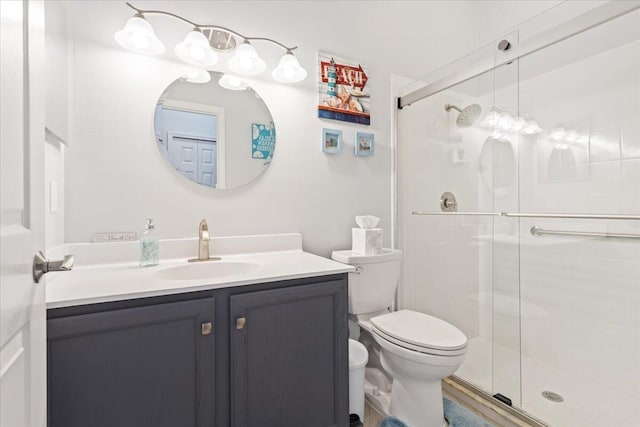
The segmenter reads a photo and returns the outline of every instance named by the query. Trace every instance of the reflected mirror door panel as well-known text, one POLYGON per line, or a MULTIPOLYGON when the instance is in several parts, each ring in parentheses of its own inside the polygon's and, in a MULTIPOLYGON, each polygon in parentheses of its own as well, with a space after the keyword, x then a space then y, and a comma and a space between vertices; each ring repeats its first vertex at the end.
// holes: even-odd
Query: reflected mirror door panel
POLYGON ((184 137, 169 133, 168 146, 168 160, 180 174, 197 183, 215 188, 217 181, 217 153, 215 141, 210 141, 184 137))
POLYGON ((246 184, 261 175, 271 162, 275 146, 275 129, 270 111, 262 99, 250 86, 237 91, 225 88, 217 84, 223 74, 209 71, 212 77, 208 83, 192 83, 180 78, 169 85, 161 95, 155 110, 154 121, 155 138, 160 151, 178 173, 199 184, 218 189, 232 189, 246 184), (171 148, 171 134, 181 137, 179 141, 171 148), (192 149, 193 153, 179 152, 188 147, 192 149), (197 141, 190 145, 189 140, 197 141))
POLYGON ((217 152, 215 142, 199 141, 197 144, 197 155, 198 163, 197 161, 198 177, 197 182, 204 185, 215 187, 217 180, 217 166, 216 168, 217 158, 216 154, 217 152))

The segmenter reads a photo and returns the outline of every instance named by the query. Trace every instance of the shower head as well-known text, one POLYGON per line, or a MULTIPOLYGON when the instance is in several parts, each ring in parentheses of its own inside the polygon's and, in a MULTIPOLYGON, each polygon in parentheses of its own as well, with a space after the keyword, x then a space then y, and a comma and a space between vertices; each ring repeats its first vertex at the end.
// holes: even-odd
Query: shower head
POLYGON ((459 113, 456 122, 457 126, 462 128, 471 126, 477 121, 480 116, 482 110, 479 104, 472 104, 462 109, 450 104, 446 104, 444 109, 448 112, 452 109, 456 109, 459 113))

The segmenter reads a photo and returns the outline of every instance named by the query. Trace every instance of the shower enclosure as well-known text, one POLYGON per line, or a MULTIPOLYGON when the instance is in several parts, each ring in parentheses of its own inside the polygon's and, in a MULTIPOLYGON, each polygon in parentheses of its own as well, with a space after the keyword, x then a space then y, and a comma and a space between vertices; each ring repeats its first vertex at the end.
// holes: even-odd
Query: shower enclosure
POLYGON ((517 30, 457 62, 404 88, 399 99, 398 126, 398 245, 406 252, 398 305, 435 315, 459 327, 469 338, 467 358, 455 375, 492 395, 499 394, 511 400, 513 406, 552 426, 640 426, 640 201, 640 2, 612 2, 597 4, 570 19, 561 20, 563 5, 521 25, 517 30))

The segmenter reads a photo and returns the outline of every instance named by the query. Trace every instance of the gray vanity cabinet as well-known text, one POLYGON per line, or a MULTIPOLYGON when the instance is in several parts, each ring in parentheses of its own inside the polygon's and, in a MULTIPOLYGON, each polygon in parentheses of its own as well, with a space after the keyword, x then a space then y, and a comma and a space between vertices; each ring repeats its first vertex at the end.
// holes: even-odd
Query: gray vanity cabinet
POLYGON ((231 334, 230 338, 231 382, 231 424, 235 427, 303 427, 347 426, 348 417, 348 357, 348 340, 346 288, 342 280, 308 285, 236 295, 230 297, 231 334))
POLYGON ((48 309, 48 427, 346 427, 348 423, 348 360, 347 273, 328 276, 297 279, 79 306, 48 309))
POLYGON ((48 427, 175 427, 180 426, 209 427, 213 425, 214 357, 214 337, 208 326, 214 317, 214 298, 204 298, 192 300, 75 315, 48 320, 48 427))

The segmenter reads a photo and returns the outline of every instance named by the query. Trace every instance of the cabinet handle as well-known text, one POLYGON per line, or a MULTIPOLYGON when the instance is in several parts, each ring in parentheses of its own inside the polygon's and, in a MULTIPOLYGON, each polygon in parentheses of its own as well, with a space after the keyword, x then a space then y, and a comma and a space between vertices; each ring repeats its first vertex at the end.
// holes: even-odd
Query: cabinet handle
POLYGON ((201 323, 201 333, 203 336, 210 335, 212 332, 213 327, 212 322, 201 323))
POLYGON ((245 317, 241 317, 236 319, 236 328, 237 330, 241 330, 244 329, 246 323, 246 319, 245 317))

